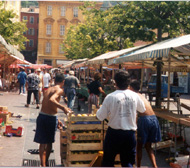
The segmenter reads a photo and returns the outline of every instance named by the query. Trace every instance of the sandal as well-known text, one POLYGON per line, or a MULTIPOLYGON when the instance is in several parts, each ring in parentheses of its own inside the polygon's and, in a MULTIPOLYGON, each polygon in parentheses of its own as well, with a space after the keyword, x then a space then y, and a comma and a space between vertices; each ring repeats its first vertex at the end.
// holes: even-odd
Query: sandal
POLYGON ((28 103, 27 105, 26 103, 25 107, 29 107, 28 103))
POLYGON ((41 107, 37 106, 36 109, 39 109, 41 107))

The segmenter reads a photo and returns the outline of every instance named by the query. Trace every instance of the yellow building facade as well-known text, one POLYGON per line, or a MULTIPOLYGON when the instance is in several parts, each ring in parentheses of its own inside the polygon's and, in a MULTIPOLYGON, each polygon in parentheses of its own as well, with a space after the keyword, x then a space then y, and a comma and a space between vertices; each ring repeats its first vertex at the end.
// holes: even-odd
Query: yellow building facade
POLYGON ((40 64, 46 64, 54 66, 52 67, 56 67, 60 64, 62 64, 68 62, 67 58, 64 56, 64 52, 62 50, 62 45, 64 37, 65 36, 67 32, 67 28, 72 24, 77 24, 80 22, 84 22, 84 18, 83 17, 82 12, 79 8, 80 5, 83 5, 83 2, 71 1, 39 1, 39 27, 38 42, 38 46, 37 63, 40 64))

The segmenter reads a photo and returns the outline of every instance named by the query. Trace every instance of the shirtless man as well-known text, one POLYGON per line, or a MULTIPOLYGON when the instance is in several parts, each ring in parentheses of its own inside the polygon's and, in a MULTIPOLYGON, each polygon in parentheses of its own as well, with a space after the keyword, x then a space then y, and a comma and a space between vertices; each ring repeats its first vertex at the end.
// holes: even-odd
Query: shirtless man
POLYGON ((55 86, 48 88, 48 90, 44 93, 44 97, 42 103, 42 107, 36 122, 37 123, 36 134, 35 132, 34 142, 40 143, 39 148, 39 152, 41 164, 41 166, 45 167, 48 166, 48 159, 50 155, 52 148, 52 144, 55 140, 55 132, 57 128, 61 129, 63 125, 61 121, 57 119, 57 108, 63 110, 65 114, 72 113, 70 109, 63 105, 59 103, 60 99, 63 94, 64 76, 64 75, 60 73, 56 75, 55 80, 55 86))
POLYGON ((137 124, 137 167, 139 167, 141 166, 142 154, 142 149, 143 145, 144 145, 151 161, 153 166, 156 167, 157 167, 156 161, 155 157, 154 152, 151 146, 151 143, 159 142, 161 139, 161 134, 160 130, 159 123, 152 108, 150 104, 145 98, 142 94, 138 93, 140 89, 140 83, 137 81, 135 80, 130 83, 130 90, 131 90, 139 94, 140 97, 144 102, 146 110, 144 113, 139 113, 139 116, 137 124))

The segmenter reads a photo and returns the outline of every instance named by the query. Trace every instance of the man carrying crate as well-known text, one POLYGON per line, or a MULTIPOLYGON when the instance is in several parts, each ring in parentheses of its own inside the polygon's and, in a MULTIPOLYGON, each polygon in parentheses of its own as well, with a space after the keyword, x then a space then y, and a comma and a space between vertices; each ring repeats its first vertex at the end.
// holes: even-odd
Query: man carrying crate
POLYGON ((60 73, 56 75, 55 80, 55 86, 48 88, 48 89, 44 94, 43 100, 42 103, 42 107, 37 119, 36 124, 37 122, 36 134, 35 132, 34 142, 40 143, 39 150, 40 159, 41 163, 41 166, 45 167, 48 166, 48 159, 50 155, 52 148, 52 144, 55 140, 55 132, 57 128, 61 129, 63 125, 61 121, 57 119, 57 108, 63 110, 65 114, 72 113, 70 109, 66 107, 59 103, 60 99, 63 94, 64 76, 64 75, 60 73))
POLYGON ((116 155, 120 153, 120 158, 122 167, 131 167, 135 164, 136 146, 135 132, 137 128, 136 121, 136 117, 137 111, 144 113, 146 109, 144 103, 140 98, 138 94, 128 89, 129 79, 129 74, 125 71, 121 71, 116 73, 114 78, 116 85, 117 90, 110 94, 106 96, 102 105, 97 112, 97 118, 102 121, 109 117, 108 128, 105 139, 104 144, 103 150, 104 152, 102 166, 105 167, 114 167, 114 163, 116 155))

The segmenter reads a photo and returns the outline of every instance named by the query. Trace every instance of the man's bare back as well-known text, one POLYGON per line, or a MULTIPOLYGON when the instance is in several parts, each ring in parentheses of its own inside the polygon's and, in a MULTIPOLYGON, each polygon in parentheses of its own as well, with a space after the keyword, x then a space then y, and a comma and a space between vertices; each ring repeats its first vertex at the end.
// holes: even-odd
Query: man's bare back
POLYGON ((145 105, 146 111, 143 113, 139 113, 140 116, 146 116, 155 115, 155 114, 149 102, 148 101, 142 94, 138 93, 138 94, 143 101, 145 105))
POLYGON ((63 110, 64 112, 68 109, 59 103, 60 99, 63 94, 63 89, 58 85, 48 88, 48 90, 44 92, 44 99, 43 97, 41 112, 48 114, 53 115, 57 114, 57 108, 59 108, 63 110))

